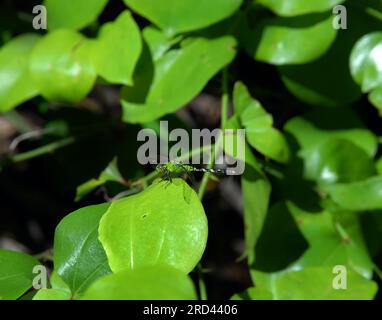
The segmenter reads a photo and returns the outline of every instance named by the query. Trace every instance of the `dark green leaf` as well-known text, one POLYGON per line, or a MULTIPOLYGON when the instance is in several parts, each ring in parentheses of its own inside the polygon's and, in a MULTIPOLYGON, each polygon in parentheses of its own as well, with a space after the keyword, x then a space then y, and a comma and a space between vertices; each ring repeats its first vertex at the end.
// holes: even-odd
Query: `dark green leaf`
POLYGON ((41 264, 36 259, 23 253, 0 249, 0 300, 14 300, 18 298, 30 288, 31 288, 33 279, 37 274, 32 273, 35 266, 41 264))
POLYGON ((81 294, 95 279, 106 274, 111 273, 106 256, 101 244, 98 239, 98 231, 99 221, 110 205, 108 202, 104 204, 96 205, 82 208, 65 217, 56 228, 54 244, 54 268, 58 275, 65 281, 72 291, 73 297, 81 294))

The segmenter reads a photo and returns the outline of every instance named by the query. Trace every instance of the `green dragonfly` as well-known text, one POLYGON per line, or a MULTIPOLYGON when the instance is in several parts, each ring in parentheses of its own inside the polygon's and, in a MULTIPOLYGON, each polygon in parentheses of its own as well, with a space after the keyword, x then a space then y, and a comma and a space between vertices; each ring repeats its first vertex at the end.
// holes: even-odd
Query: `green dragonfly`
POLYGON ((179 177, 184 177, 185 174, 190 179, 193 184, 195 182, 192 173, 197 172, 211 173, 218 175, 225 175, 227 170, 221 169, 198 168, 192 165, 184 164, 180 162, 170 161, 166 163, 161 163, 156 166, 156 170, 161 174, 162 179, 172 182, 172 178, 179 177))

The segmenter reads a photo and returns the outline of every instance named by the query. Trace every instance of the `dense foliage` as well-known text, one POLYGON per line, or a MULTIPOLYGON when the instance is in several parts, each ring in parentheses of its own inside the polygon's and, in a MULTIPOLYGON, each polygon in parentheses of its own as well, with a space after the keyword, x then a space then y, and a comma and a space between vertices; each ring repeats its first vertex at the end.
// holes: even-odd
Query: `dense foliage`
MULTIPOLYGON (((0 33, 0 118, 16 127, 16 131, 4 140, 24 135, 15 148, 2 154, 0 191, 3 203, 12 203, 10 212, 17 211, 22 202, 34 211, 55 211, 60 221, 50 242, 41 247, 53 247, 53 266, 46 254, 35 256, 0 248, 0 299, 203 299, 211 296, 214 279, 204 282, 211 272, 225 272, 207 259, 209 255, 218 256, 232 250, 225 240, 233 229, 239 229, 242 240, 231 263, 241 268, 240 276, 247 280, 229 287, 218 297, 240 299, 373 299, 377 294, 382 272, 382 161, 379 145, 382 133, 382 0, 126 0, 122 1, 104 0, 45 0, 48 30, 33 30, 31 16, 27 23, 18 21, 15 13, 26 4, 4 4, 0 33), (137 131, 143 127, 160 131, 159 119, 167 119, 172 128, 202 127, 246 130, 246 169, 241 177, 214 177, 208 173, 198 176, 196 185, 179 178, 163 182, 155 170, 137 164, 137 131), (73 201, 71 214, 55 205, 55 198, 38 196, 10 182, 21 176, 21 181, 33 180, 31 191, 41 180, 50 181, 49 187, 73 201), (47 288, 32 289, 33 267, 44 263, 51 271, 47 288), (234 218, 226 218, 223 207, 229 207, 229 193, 238 191, 240 200, 229 210, 243 212, 238 228, 234 218), (334 288, 335 266, 346 266, 347 289, 334 288), (335 28, 335 23, 344 23, 332 9, 339 4, 346 8, 347 29, 335 28), (210 100, 200 110, 192 107, 196 99, 208 96, 210 100), (32 121, 32 129, 19 121, 20 117, 32 121), (10 187, 18 194, 6 200, 10 187), (99 190, 107 195, 107 201, 100 201, 99 190), (221 99, 221 109, 213 107, 217 99, 221 99)), ((5 223, 0 234, 7 232, 5 223)))

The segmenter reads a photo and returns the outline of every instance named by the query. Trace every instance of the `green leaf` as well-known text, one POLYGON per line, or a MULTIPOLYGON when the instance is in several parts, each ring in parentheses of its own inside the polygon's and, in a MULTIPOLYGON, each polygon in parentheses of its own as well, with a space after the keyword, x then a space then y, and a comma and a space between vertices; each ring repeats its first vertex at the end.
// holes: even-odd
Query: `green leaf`
POLYGON ((104 204, 96 205, 82 208, 65 217, 56 228, 54 244, 54 268, 58 275, 65 281, 72 291, 73 296, 81 294, 95 279, 111 272, 110 271, 105 253, 98 239, 98 227, 101 216, 105 213, 110 205, 108 202, 104 204))
POLYGON ((244 45, 249 54, 259 61, 265 62, 276 65, 297 64, 304 64, 320 57, 328 50, 336 38, 337 30, 333 28, 332 23, 333 16, 319 15, 316 17, 303 16, 294 18, 268 18, 260 21, 253 30, 248 29, 243 37, 244 41, 244 45))
POLYGON ((122 175, 119 170, 117 162, 117 158, 114 158, 105 169, 101 173, 97 179, 93 179, 89 180, 77 187, 76 192, 76 196, 75 201, 77 202, 84 198, 88 194, 92 192, 93 190, 109 181, 117 182, 123 184, 125 181, 122 175))
POLYGON ((107 4, 108 0, 94 0, 90 1, 86 0, 66 1, 58 0, 44 0, 44 5, 46 6, 47 12, 48 26, 49 30, 54 30, 64 28, 79 30, 89 25, 94 22, 107 4))
POLYGON ((32 300, 70 300, 71 295, 70 291, 65 291, 58 289, 40 289, 34 296, 32 300))
POLYGON ((332 139, 322 143, 317 146, 307 150, 303 150, 300 154, 304 159, 305 167, 305 171, 304 175, 307 179, 316 181, 320 184, 328 184, 359 181, 370 177, 375 174, 375 167, 373 161, 365 151, 348 140, 342 139, 332 139))
POLYGON ((301 256, 307 248, 308 244, 298 228, 297 224, 284 202, 278 202, 271 207, 266 217, 262 231, 255 248, 256 256, 256 262, 250 266, 257 270, 269 272, 279 271, 287 267, 301 256))
POLYGON ((30 76, 28 68, 28 62, 30 52, 40 38, 40 36, 35 34, 25 34, 14 38, 3 46, 0 50, 0 112, 5 112, 15 107, 21 103, 37 95, 38 91, 30 76))
POLYGON ((264 222, 267 214, 271 190, 271 185, 265 175, 261 170, 252 152, 248 146, 246 146, 246 166, 245 171, 241 179, 241 183, 243 194, 244 213, 245 247, 244 255, 248 256, 249 265, 253 263, 255 259, 255 245, 261 233, 264 222))
POLYGON ((283 66, 279 68, 283 80, 289 91, 299 99, 306 103, 318 106, 338 107, 350 105, 362 97, 361 91, 358 85, 354 81, 351 75, 349 65, 349 60, 351 51, 354 45, 359 38, 366 33, 380 28, 380 22, 358 8, 354 7, 349 4, 347 11, 349 26, 348 30, 340 30, 336 39, 332 46, 323 56, 311 63, 302 65, 287 66, 283 66))
POLYGON ((46 289, 41 289, 36 292, 32 300, 70 300, 72 297, 71 291, 69 287, 55 271, 53 271, 50 279, 51 287, 52 288, 46 289))
POLYGON ((371 103, 378 109, 380 117, 381 115, 382 117, 382 86, 379 87, 371 91, 368 97, 369 97, 370 104, 371 103))
POLYGON ((256 283, 257 287, 247 292, 252 300, 263 299, 269 299, 270 295, 274 300, 368 300, 373 299, 378 289, 377 284, 373 281, 368 280, 359 275, 351 270, 347 270, 347 290, 333 289, 333 281, 337 274, 333 272, 332 267, 313 267, 304 269, 297 271, 288 271, 268 274, 256 271, 250 271, 256 283))
POLYGON ((176 0, 124 0, 125 4, 160 27, 169 36, 174 34, 198 29, 206 27, 226 18, 233 14, 240 6, 243 0, 184 0, 180 1, 176 0))
POLYGON ((187 275, 173 268, 161 266, 149 267, 138 270, 126 270, 102 278, 98 280, 88 289, 83 297, 84 300, 196 300, 196 294, 195 289, 191 280, 187 275))
POLYGON ((369 157, 374 157, 378 147, 377 137, 370 131, 365 128, 355 114, 350 109, 327 109, 323 114, 322 110, 316 110, 304 115, 304 117, 295 117, 288 121, 284 128, 286 132, 290 133, 302 149, 306 150, 314 148, 330 140, 337 139, 343 139, 349 141, 366 152, 369 157))
POLYGON ((257 100, 252 99, 246 87, 242 83, 238 82, 235 86, 234 93, 234 98, 235 110, 240 110, 240 118, 242 126, 246 129, 246 137, 250 145, 258 151, 268 157, 279 162, 287 162, 289 158, 289 147, 282 133, 273 127, 273 120, 272 115, 266 112, 266 111, 257 100))
POLYGON ((381 57, 382 53, 382 32, 375 32, 363 36, 356 44, 351 54, 350 61, 351 72, 354 79, 361 86, 363 93, 368 92, 382 85, 382 76, 381 72, 382 66, 382 61, 381 57))
POLYGON ((340 212, 336 214, 325 211, 318 213, 313 213, 302 210, 292 203, 288 201, 287 205, 299 227, 299 228, 309 244, 309 249, 304 253, 300 259, 293 264, 293 268, 299 268, 326 266, 343 265, 348 266, 366 278, 372 278, 373 264, 366 247, 361 230, 359 218, 357 214, 345 212, 340 212))
POLYGON ((32 285, 33 278, 37 275, 33 273, 34 266, 41 264, 36 259, 23 253, 0 249, 0 300, 14 300, 18 298, 29 289, 32 285))
POLYGON ((93 49, 93 60, 98 74, 111 83, 133 85, 133 73, 142 49, 142 43, 139 29, 130 12, 124 10, 120 15, 115 22, 111 22, 103 25, 93 49))
POLYGON ((345 209, 357 211, 364 211, 371 210, 382 209, 382 198, 381 194, 382 190, 382 176, 377 176, 358 182, 337 184, 326 187, 325 190, 334 201, 343 208, 345 209))
POLYGON ((109 263, 114 273, 126 269, 139 269, 147 266, 170 265, 186 273, 190 272, 197 264, 201 258, 206 246, 208 229, 207 222, 203 207, 196 193, 181 179, 174 179, 172 183, 164 181, 157 181, 140 193, 123 199, 112 202, 107 212, 101 219, 99 230, 99 237, 108 257, 109 263))
POLYGON ((344 0, 320 0, 316 1, 296 0, 287 0, 289 1, 281 0, 257 0, 257 3, 262 5, 270 9, 278 15, 283 16, 294 16, 312 13, 319 12, 331 11, 335 6, 346 1, 344 0))
POLYGON ((74 31, 64 29, 51 32, 39 41, 31 53, 30 68, 32 77, 38 89, 44 97, 50 100, 61 102, 75 103, 83 99, 91 91, 96 79, 96 71, 90 60, 91 47, 91 43, 80 34, 74 31))
POLYGON ((182 42, 179 49, 172 49, 165 54, 152 65, 152 59, 153 53, 146 52, 142 57, 138 65, 135 84, 133 87, 125 87, 122 91, 121 96, 123 111, 123 120, 130 123, 143 123, 152 121, 166 114, 174 112, 178 109, 186 104, 200 92, 211 78, 221 69, 226 65, 231 62, 236 53, 235 47, 236 43, 235 39, 231 35, 213 39, 199 38, 190 38, 182 42))

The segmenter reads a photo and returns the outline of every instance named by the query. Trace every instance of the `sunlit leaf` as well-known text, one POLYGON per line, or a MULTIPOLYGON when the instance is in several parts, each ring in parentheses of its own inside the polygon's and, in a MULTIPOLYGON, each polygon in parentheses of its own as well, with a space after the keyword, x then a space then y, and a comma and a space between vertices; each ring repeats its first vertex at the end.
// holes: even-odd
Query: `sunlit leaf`
POLYGON ((43 0, 47 10, 48 28, 49 30, 53 30, 62 28, 66 28, 78 30, 83 28, 95 21, 106 5, 109 0, 94 0, 90 1, 84 0, 69 1, 55 0, 43 0))
POLYGON ((145 123, 156 119, 166 114, 171 113, 183 106, 199 93, 211 78, 221 69, 233 59, 236 53, 235 46, 236 43, 234 38, 230 36, 226 36, 214 39, 196 38, 189 38, 181 44, 180 48, 170 50, 154 63, 152 60, 152 53, 147 52, 142 56, 137 68, 136 80, 134 87, 125 87, 122 92, 123 121, 133 123, 145 123))
POLYGON ((133 85, 133 73, 142 49, 141 37, 139 29, 130 13, 131 12, 125 11, 113 22, 108 23, 102 26, 100 33, 93 49, 93 57, 97 73, 110 83, 113 83, 129 85, 133 85))
POLYGON ((182 32, 189 31, 206 27, 223 19, 231 15, 240 7, 242 0, 184 0, 180 1, 176 0, 123 0, 128 6, 160 27, 169 35, 182 32))
POLYGON ((180 271, 173 268, 161 266, 149 267, 138 270, 125 270, 102 278, 96 281, 86 292, 83 298, 85 300, 196 300, 196 291, 190 278, 180 271))
POLYGON ((29 73, 28 64, 29 54, 40 38, 40 35, 30 34, 24 34, 13 39, 0 48, 0 112, 7 111, 15 107, 19 104, 37 95, 39 91, 33 82, 29 73))
POLYGON ((50 33, 40 40, 32 50, 30 64, 30 69, 33 81, 43 96, 49 100, 61 102, 75 103, 81 100, 89 93, 93 86, 96 79, 96 72, 90 58, 91 51, 89 42, 80 34, 74 31, 62 29, 50 33))
POLYGON ((181 179, 173 179, 172 182, 158 181, 140 193, 113 202, 101 220, 99 230, 99 238, 106 252, 111 269, 116 272, 126 269, 138 269, 148 266, 158 266, 165 265, 174 267, 186 273, 190 272, 200 260, 206 245, 208 229, 207 222, 203 207, 196 193, 181 179))

